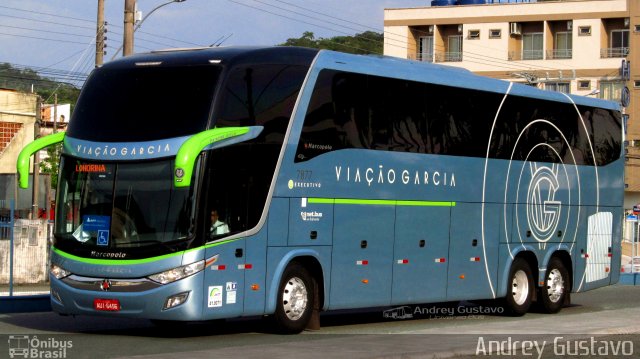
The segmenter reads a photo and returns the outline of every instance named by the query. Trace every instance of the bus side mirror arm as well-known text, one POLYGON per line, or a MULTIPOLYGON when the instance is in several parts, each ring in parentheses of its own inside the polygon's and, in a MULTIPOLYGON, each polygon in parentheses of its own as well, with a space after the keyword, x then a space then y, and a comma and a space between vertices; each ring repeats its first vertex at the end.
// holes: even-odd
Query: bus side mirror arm
POLYGON ((20 188, 24 189, 28 188, 28 182, 30 158, 33 154, 42 149, 58 143, 63 142, 65 136, 65 132, 60 132, 42 137, 35 140, 23 148, 18 157, 17 162, 17 167, 18 179, 20 188))
POLYGON ((201 152, 208 147, 210 148, 238 143, 244 141, 255 138, 262 132, 263 126, 251 126, 249 127, 233 127, 217 128, 201 132, 192 136, 183 143, 179 149, 176 156, 174 171, 174 185, 176 188, 187 187, 191 186, 191 180, 196 159, 201 152))

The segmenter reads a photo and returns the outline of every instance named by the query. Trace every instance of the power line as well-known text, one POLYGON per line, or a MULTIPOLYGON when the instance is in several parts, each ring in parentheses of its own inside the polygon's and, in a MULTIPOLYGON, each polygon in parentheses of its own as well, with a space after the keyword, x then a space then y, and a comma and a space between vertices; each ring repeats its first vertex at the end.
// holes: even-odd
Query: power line
POLYGON ((35 11, 5 6, 0 5, 0 8, 8 9, 21 12, 25 12, 30 14, 34 14, 45 15, 54 17, 58 18, 62 18, 80 21, 92 23, 94 23, 94 21, 85 19, 66 16, 65 16, 58 14, 48 13, 35 11))
POLYGON ((78 44, 85 45, 85 43, 74 41, 69 40, 55 39, 39 37, 25 35, 11 34, 0 32, 0 35, 11 36, 26 38, 41 40, 50 41, 61 42, 74 44, 78 44))
POLYGON ((64 26, 69 27, 86 29, 93 30, 96 28, 92 27, 76 25, 67 24, 56 22, 44 20, 28 18, 10 15, 2 14, 0 14, 0 17, 5 17, 36 22, 42 23, 51 24, 59 26, 64 26))
POLYGON ((63 35, 80 37, 87 38, 92 36, 87 35, 83 35, 65 32, 54 31, 48 30, 43 30, 31 28, 14 26, 8 25, 1 25, 0 23, 0 27, 10 28, 15 29, 33 31, 49 33, 54 34, 59 34, 63 35))

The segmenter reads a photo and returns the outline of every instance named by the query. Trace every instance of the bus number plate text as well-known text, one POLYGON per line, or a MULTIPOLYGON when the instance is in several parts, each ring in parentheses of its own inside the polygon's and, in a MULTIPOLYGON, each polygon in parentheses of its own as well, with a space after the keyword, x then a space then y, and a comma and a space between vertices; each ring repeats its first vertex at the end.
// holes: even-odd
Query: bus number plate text
POLYGON ((118 311, 121 309, 119 300, 117 299, 94 299, 94 309, 100 311, 118 311))

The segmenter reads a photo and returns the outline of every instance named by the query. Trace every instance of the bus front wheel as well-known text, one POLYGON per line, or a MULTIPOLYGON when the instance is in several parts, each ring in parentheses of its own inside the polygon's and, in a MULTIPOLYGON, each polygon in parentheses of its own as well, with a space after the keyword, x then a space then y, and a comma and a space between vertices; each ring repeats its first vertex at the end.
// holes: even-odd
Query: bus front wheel
POLYGON ((291 334, 299 333, 306 328, 312 315, 315 292, 314 293, 313 279, 309 273, 304 267, 297 263, 293 263, 288 266, 284 272, 280 283, 276 307, 276 311, 274 317, 278 331, 282 333, 291 334))
POLYGON ((513 316, 522 316, 528 311, 531 305, 533 296, 534 286, 531 269, 527 261, 521 258, 516 258, 513 262, 511 267, 509 276, 507 294, 504 300, 506 313, 513 316))
POLYGON ((565 301, 565 298, 567 294, 568 282, 569 279, 568 272, 563 263, 559 258, 553 257, 549 262, 546 273, 544 286, 540 288, 540 300, 542 305, 542 309, 547 313, 556 313, 560 311, 565 301))

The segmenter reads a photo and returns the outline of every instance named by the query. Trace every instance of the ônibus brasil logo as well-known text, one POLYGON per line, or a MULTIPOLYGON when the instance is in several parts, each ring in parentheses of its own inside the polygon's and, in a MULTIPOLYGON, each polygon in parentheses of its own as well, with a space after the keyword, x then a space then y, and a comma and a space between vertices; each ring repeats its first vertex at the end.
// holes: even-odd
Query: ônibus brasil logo
POLYGON ((8 340, 9 358, 66 358, 69 350, 74 346, 71 340, 61 340, 50 337, 45 339, 41 339, 36 336, 22 335, 10 335, 8 340))

